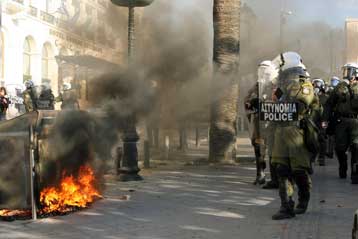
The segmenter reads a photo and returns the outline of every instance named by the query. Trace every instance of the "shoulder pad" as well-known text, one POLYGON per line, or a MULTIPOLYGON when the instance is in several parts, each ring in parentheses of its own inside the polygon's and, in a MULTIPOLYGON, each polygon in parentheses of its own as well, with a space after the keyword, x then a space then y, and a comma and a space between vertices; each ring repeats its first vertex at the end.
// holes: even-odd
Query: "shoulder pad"
POLYGON ((313 87, 312 83, 307 81, 308 82, 304 82, 302 85, 302 87, 313 87))

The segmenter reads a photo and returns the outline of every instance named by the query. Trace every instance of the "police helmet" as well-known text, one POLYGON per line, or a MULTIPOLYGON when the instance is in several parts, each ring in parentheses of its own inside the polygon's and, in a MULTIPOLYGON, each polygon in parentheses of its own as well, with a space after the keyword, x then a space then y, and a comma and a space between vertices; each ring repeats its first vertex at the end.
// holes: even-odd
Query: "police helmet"
POLYGON ((31 80, 27 80, 25 83, 25 87, 28 89, 34 87, 34 82, 31 80))
POLYGON ((317 93, 321 91, 325 91, 326 88, 324 80, 319 78, 316 78, 312 80, 312 84, 315 89, 315 90, 317 93))
POLYGON ((285 52, 276 57, 273 61, 273 63, 278 70, 284 71, 291 68, 300 67, 304 69, 306 69, 305 64, 304 66, 302 58, 298 53, 294 52, 285 52))
POLYGON ((45 90, 50 90, 51 88, 51 86, 49 82, 44 82, 42 85, 42 89, 45 90))
POLYGON ((349 63, 345 65, 344 65, 342 69, 343 71, 343 78, 344 80, 348 80, 350 81, 357 77, 358 77, 358 64, 356 63, 349 63))
POLYGON ((340 79, 338 77, 334 76, 335 77, 332 77, 330 81, 330 85, 331 87, 335 87, 340 83, 340 79))
POLYGON ((308 73, 304 68, 300 67, 293 67, 285 70, 280 73, 280 79, 291 80, 297 80, 297 81, 301 79, 307 79, 309 78, 309 74, 308 73))

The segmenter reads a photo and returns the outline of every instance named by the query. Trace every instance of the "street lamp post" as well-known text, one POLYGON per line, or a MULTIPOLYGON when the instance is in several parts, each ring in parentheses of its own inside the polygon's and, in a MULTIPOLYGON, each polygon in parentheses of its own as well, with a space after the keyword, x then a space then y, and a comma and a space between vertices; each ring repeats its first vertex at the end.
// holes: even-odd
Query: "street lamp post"
MULTIPOLYGON (((138 158, 137 143, 139 139, 135 124, 135 113, 126 118, 123 127, 123 134, 122 138, 123 142, 123 152, 121 161, 117 168, 117 172, 119 175, 118 179, 121 181, 135 181, 142 180, 142 177, 138 174, 140 170, 138 166, 138 158)), ((130 65, 133 59, 134 54, 135 30, 135 7, 144 7, 149 5, 155 0, 111 0, 112 3, 118 6, 124 7, 128 7, 128 65, 130 65)))
POLYGON ((287 16, 294 14, 290 11, 281 10, 280 15, 280 43, 279 41, 280 47, 280 52, 283 53, 284 43, 284 25, 286 24, 286 20, 287 16))
POLYGON ((289 16, 293 14, 291 11, 287 11, 286 8, 286 0, 281 0, 280 20, 280 37, 279 44, 280 44, 279 48, 281 53, 283 53, 284 47, 284 26, 286 23, 287 16, 289 16))

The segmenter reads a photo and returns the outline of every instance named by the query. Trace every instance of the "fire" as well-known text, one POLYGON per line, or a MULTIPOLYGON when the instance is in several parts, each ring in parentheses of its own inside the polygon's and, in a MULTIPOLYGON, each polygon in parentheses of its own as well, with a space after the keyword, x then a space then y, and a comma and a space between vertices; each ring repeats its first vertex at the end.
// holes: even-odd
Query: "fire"
POLYGON ((13 210, 3 209, 1 210, 0 211, 0 216, 3 217, 13 217, 15 216, 20 218, 21 217, 25 217, 23 218, 30 217, 31 215, 31 211, 29 210, 13 210))
POLYGON ((40 194, 40 203, 42 207, 41 212, 45 214, 50 213, 56 212, 63 213, 71 211, 75 208, 85 208, 97 198, 101 198, 99 191, 95 187, 95 177, 92 169, 88 166, 81 166, 77 178, 72 175, 66 176, 64 172, 59 186, 55 187, 48 187, 43 189, 40 194))

